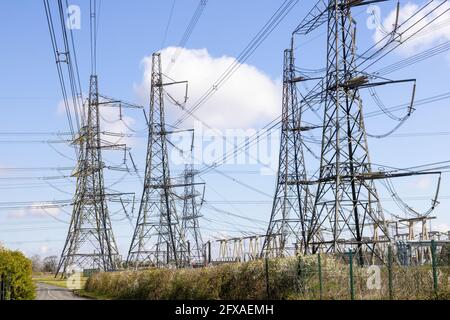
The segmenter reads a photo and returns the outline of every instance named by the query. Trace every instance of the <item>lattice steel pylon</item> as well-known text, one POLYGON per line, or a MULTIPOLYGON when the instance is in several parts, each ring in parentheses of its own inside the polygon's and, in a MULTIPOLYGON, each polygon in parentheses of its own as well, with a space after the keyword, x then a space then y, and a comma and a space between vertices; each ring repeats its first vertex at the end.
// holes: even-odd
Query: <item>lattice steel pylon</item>
POLYGON ((77 166, 72 175, 77 178, 71 221, 68 234, 58 267, 57 274, 65 275, 76 267, 109 271, 115 270, 118 266, 120 259, 113 233, 107 205, 103 176, 104 163, 102 161, 100 130, 99 95, 98 90, 98 79, 96 75, 92 75, 90 79, 90 85, 89 98, 85 118, 85 122, 73 144, 79 145, 79 157, 77 166))
POLYGON ((320 172, 313 212, 308 228, 307 245, 311 251, 324 250, 328 252, 342 252, 351 249, 357 252, 359 264, 363 264, 367 253, 372 254, 376 252, 376 242, 373 238, 373 228, 367 226, 372 225, 388 240, 390 239, 379 198, 374 182, 374 174, 371 167, 361 99, 358 90, 369 83, 367 77, 357 70, 355 50, 355 26, 351 14, 351 6, 366 4, 362 1, 330 0, 328 5, 327 72, 324 87, 325 100, 321 151, 320 172))
POLYGON ((301 180, 306 181, 306 169, 304 159, 301 132, 310 129, 303 125, 301 119, 301 106, 298 101, 296 83, 303 79, 296 77, 293 48, 284 51, 283 94, 281 140, 280 144, 279 165, 275 195, 269 224, 263 244, 262 251, 262 256, 281 256, 292 255, 304 249, 306 245, 307 215, 311 210, 311 201, 310 194, 307 184, 295 183, 301 180))
POLYGON ((182 197, 183 199, 182 224, 183 235, 188 246, 189 258, 189 263, 192 265, 202 265, 205 261, 205 255, 203 249, 203 242, 200 230, 199 221, 200 216, 199 207, 200 205, 197 200, 201 195, 196 189, 195 179, 196 171, 193 164, 186 164, 184 172, 184 193, 182 197))
POLYGON ((166 131, 164 105, 164 94, 163 87, 168 84, 163 83, 163 78, 160 52, 152 55, 152 66, 149 123, 149 133, 143 193, 136 225, 129 250, 127 261, 127 266, 136 268, 147 266, 170 266, 181 267, 187 264, 189 260, 187 246, 182 233, 182 225, 176 209, 172 184, 170 176, 167 143, 167 136, 170 132, 166 131))

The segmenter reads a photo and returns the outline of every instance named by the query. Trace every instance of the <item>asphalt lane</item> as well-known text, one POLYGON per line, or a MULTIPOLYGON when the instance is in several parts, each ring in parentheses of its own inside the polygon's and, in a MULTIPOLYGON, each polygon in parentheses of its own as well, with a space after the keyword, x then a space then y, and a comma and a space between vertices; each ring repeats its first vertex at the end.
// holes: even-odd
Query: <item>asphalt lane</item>
POLYGON ((87 298, 83 298, 75 295, 72 290, 51 285, 43 283, 37 283, 36 294, 36 300, 88 300, 87 298))

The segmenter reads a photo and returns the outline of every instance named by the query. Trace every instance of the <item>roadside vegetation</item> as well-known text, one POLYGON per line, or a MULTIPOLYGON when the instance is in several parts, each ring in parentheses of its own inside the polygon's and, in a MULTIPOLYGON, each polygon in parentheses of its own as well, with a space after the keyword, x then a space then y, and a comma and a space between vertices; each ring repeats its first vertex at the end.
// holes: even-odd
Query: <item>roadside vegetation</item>
MULTIPOLYGON (((202 299, 225 300, 229 299, 244 300, 253 299, 257 300, 274 299, 351 299, 351 291, 349 266, 344 260, 327 257, 322 257, 322 262, 319 269, 317 256, 277 259, 267 261, 261 260, 242 263, 232 263, 196 269, 151 269, 140 271, 127 271, 95 274, 88 279, 84 292, 92 297, 115 299, 147 299, 151 300, 202 299)), ((389 289, 389 273, 386 267, 381 267, 375 270, 353 266, 353 291, 355 299, 450 299, 448 279, 450 275, 448 265, 439 268, 438 277, 439 288, 434 290, 431 266, 403 267, 395 265, 392 269, 391 293, 389 289)))
POLYGON ((32 280, 32 262, 24 256, 20 251, 11 251, 4 248, 0 248, 0 281, 3 282, 4 298, 8 300, 31 300, 35 298, 35 286, 32 280))
POLYGON ((54 274, 45 274, 41 273, 43 274, 33 274, 33 278, 32 278, 34 282, 44 283, 47 284, 63 288, 67 288, 67 279, 55 278, 54 274))
POLYGON ((32 280, 36 283, 38 282, 65 288, 67 288, 67 280, 59 278, 55 278, 56 268, 57 270, 58 256, 51 256, 43 258, 42 259, 39 255, 35 255, 30 258, 32 262, 33 276, 32 280))

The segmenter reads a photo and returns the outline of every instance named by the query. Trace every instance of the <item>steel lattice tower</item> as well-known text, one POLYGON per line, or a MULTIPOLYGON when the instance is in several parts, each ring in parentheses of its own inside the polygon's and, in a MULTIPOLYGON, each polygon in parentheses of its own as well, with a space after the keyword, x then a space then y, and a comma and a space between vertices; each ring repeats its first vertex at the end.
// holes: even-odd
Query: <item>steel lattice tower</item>
MULTIPOLYGON (((312 251, 323 250, 330 252, 343 252, 351 248, 356 249, 360 264, 364 263, 365 252, 372 254, 376 251, 373 239, 374 229, 389 240, 388 232, 374 181, 370 160, 359 88, 367 83, 367 78, 357 71, 355 60, 355 26, 351 14, 352 1, 343 0, 330 0, 328 5, 327 66, 326 81, 324 85, 325 99, 320 168, 320 174, 312 219, 308 229, 307 242, 312 251)), ((354 1, 354 5, 359 5, 359 1, 354 1)))
POLYGON ((147 153, 144 186, 137 222, 128 254, 127 264, 132 267, 147 266, 164 266, 173 265, 179 267, 184 265, 189 261, 187 247, 182 234, 182 226, 176 210, 173 189, 170 177, 167 144, 167 136, 170 132, 166 131, 165 125, 163 79, 160 53, 155 53, 152 57, 151 92, 150 103, 148 148, 147 153))
POLYGON ((278 173, 276 189, 270 221, 262 249, 262 255, 282 256, 291 255, 305 247, 306 221, 307 212, 311 210, 308 186, 295 182, 306 179, 306 169, 304 163, 304 158, 301 132, 309 129, 301 124, 301 107, 297 98, 297 92, 296 83, 302 79, 296 78, 293 49, 285 50, 284 57, 283 88, 282 125, 278 173))
POLYGON ((183 201, 182 224, 183 235, 184 235, 188 248, 190 263, 191 264, 201 265, 204 261, 203 242, 201 235, 199 224, 199 220, 200 216, 199 211, 199 206, 197 199, 200 195, 195 186, 195 175, 197 174, 193 164, 186 164, 184 172, 184 188, 183 201))
POLYGON ((73 206, 73 211, 68 234, 58 267, 57 274, 65 275, 72 266, 96 269, 107 271, 115 270, 118 266, 119 260, 118 252, 111 225, 106 199, 103 176, 104 163, 102 162, 100 130, 99 98, 98 89, 98 79, 96 75, 92 75, 90 79, 90 87, 86 121, 74 143, 79 145, 79 157, 77 167, 72 175, 77 178, 76 189, 73 206))

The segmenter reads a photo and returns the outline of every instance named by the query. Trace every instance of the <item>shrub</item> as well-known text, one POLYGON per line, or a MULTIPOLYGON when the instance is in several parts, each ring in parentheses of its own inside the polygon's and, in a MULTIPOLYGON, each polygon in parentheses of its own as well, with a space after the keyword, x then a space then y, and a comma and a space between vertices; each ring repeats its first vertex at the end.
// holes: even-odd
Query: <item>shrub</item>
MULTIPOLYGON (((232 263, 196 269, 151 269, 143 271, 132 271, 96 274, 89 278, 85 288, 87 292, 118 299, 180 300, 178 299, 221 300, 264 300, 268 298, 276 300, 285 299, 319 299, 321 290, 323 299, 350 299, 349 264, 341 258, 328 255, 322 255, 322 288, 319 279, 317 255, 272 259, 268 261, 268 271, 266 275, 266 264, 264 260, 260 260, 243 263, 232 263)), ((404 267, 394 266, 393 273, 394 299, 449 299, 448 280, 450 271, 448 267, 439 267, 439 293, 433 294, 433 280, 431 274, 431 266, 404 267)), ((388 283, 388 269, 384 266, 380 266, 381 286, 377 291, 368 287, 368 267, 360 267, 355 264, 353 270, 356 299, 385 299, 389 298, 388 283)))
MULTIPOLYGON (((161 299, 165 300, 186 299, 229 299, 246 300, 251 299, 260 300, 267 299, 267 291, 264 261, 252 261, 243 263, 224 264, 210 267, 195 269, 152 269, 134 272, 129 271, 121 272, 96 274, 89 278, 85 287, 86 291, 103 296, 119 299, 147 299, 154 300, 161 299)), ((274 259, 269 262, 269 293, 271 299, 286 299, 296 290, 297 260, 293 259, 274 259)))
POLYGON ((4 275, 5 278, 10 287, 10 298, 13 300, 31 300, 35 298, 35 288, 32 279, 32 262, 24 256, 21 252, 15 251, 11 251, 4 249, 0 249, 0 275, 4 275))

